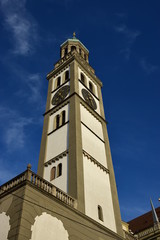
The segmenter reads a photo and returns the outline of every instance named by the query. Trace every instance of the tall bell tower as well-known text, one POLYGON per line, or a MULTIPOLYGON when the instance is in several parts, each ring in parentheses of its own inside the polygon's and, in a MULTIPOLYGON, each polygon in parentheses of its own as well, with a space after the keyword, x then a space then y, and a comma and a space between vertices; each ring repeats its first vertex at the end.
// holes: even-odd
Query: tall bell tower
POLYGON ((89 51, 73 34, 73 38, 65 41, 60 47, 60 60, 54 64, 54 68, 47 76, 49 84, 48 91, 46 109, 44 116, 44 122, 39 160, 38 169, 38 175, 39 175, 71 196, 77 199, 77 210, 88 216, 118 234, 122 236, 122 231, 120 211, 114 174, 107 131, 101 91, 102 83, 96 76, 94 70, 89 64, 89 51))

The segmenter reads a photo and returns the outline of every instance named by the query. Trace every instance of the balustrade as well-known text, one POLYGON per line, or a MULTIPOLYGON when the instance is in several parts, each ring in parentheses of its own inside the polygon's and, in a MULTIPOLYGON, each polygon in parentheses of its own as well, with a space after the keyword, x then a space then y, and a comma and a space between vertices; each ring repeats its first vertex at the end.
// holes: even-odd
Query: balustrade
POLYGON ((29 182, 38 188, 40 188, 47 192, 48 193, 54 196, 63 202, 64 202, 72 207, 76 208, 76 200, 71 197, 61 190, 47 181, 42 178, 33 172, 31 170, 31 166, 30 163, 27 167, 27 170, 13 179, 6 183, 1 186, 0 187, 0 195, 17 186, 23 182, 27 181, 29 182))

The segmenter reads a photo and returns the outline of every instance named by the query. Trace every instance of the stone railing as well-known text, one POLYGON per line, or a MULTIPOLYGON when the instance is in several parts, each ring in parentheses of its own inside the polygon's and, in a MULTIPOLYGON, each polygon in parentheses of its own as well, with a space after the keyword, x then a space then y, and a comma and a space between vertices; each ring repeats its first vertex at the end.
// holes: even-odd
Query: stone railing
POLYGON ((157 231, 160 231, 160 224, 158 223, 154 225, 154 226, 144 230, 145 231, 140 232, 137 234, 138 238, 138 239, 142 238, 147 235, 152 234, 153 234, 157 231))
POLYGON ((77 201, 73 198, 58 188, 42 178, 33 172, 31 171, 31 167, 30 163, 27 167, 27 170, 13 179, 6 183, 1 186, 0 187, 0 195, 6 192, 16 186, 17 186, 23 182, 28 181, 32 184, 38 188, 42 189, 46 192, 54 196, 63 202, 64 202, 70 206, 76 208, 77 206, 77 201))

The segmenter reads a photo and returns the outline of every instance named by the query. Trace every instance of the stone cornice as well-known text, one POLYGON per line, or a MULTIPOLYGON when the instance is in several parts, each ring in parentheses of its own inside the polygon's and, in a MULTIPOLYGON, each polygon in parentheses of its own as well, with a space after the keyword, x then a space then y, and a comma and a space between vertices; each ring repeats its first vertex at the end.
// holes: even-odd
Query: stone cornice
POLYGON ((109 173, 109 170, 101 164, 94 158, 84 150, 83 151, 83 155, 87 157, 87 160, 88 158, 91 162, 95 162, 93 163, 95 164, 101 169, 107 173, 109 173))
POLYGON ((68 150, 65 151, 58 155, 48 161, 44 163, 44 166, 48 167, 47 166, 52 164, 53 163, 57 161, 59 161, 59 159, 64 158, 62 157, 67 156, 68 152, 68 150))
POLYGON ((69 104, 70 100, 70 98, 74 95, 78 96, 80 100, 80 103, 94 116, 97 120, 101 122, 104 121, 107 125, 107 121, 98 113, 92 109, 91 108, 83 99, 80 95, 75 92, 74 92, 65 99, 58 105, 50 109, 43 114, 43 116, 47 115, 49 112, 51 116, 53 114, 57 111, 66 105, 69 104))
POLYGON ((92 77, 94 81, 100 85, 102 88, 102 83, 99 78, 95 75, 95 71, 79 54, 75 49, 74 51, 70 52, 64 57, 59 60, 54 66, 55 66, 55 69, 54 69, 50 72, 47 74, 47 80, 48 80, 59 72, 68 65, 74 60, 76 60, 88 74, 92 77))

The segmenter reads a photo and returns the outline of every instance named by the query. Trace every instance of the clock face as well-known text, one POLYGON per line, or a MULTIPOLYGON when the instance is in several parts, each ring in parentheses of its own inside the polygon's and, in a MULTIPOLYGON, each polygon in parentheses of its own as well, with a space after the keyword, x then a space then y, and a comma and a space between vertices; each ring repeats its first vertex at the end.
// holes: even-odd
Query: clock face
POLYGON ((58 90, 55 94, 52 99, 52 105, 56 105, 63 101, 69 93, 70 89, 70 87, 71 86, 68 85, 64 86, 58 90))
POLYGON ((91 107, 95 110, 97 109, 97 105, 94 99, 90 93, 85 89, 82 89, 82 93, 83 97, 85 100, 89 105, 91 107))

